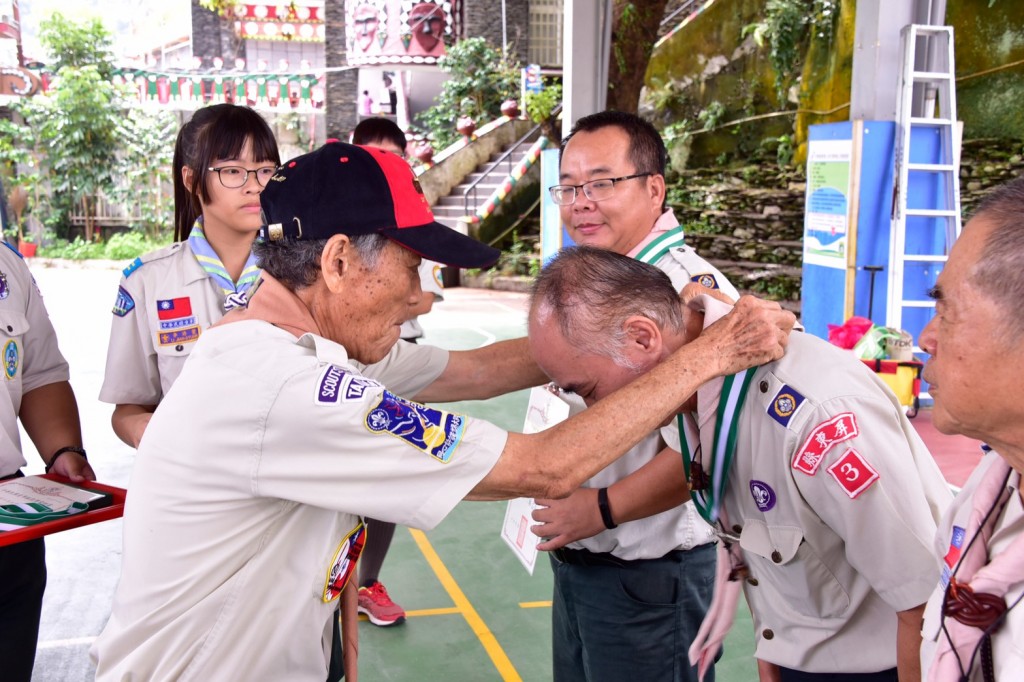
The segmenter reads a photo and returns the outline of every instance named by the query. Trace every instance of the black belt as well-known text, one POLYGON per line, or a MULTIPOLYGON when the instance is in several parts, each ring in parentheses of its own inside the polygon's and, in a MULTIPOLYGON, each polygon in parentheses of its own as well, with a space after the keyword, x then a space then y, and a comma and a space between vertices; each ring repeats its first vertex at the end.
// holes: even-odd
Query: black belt
POLYGON ((561 563, 582 566, 600 566, 623 567, 632 562, 617 557, 609 553, 597 553, 582 549, 576 549, 565 547, 552 550, 549 552, 555 559, 561 563))
POLYGON ((598 553, 583 549, 577 549, 565 547, 553 550, 549 552, 554 559, 561 563, 580 566, 625 567, 652 562, 669 561, 681 561, 683 556, 688 552, 707 547, 713 547, 712 543, 705 545, 699 545, 689 550, 673 550, 658 558, 626 560, 609 553, 598 553))

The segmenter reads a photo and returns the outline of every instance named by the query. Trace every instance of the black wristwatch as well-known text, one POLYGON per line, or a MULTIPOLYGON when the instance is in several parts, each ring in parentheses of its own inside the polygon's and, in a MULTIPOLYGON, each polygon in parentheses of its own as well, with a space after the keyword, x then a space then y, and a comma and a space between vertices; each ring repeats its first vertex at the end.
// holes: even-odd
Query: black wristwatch
POLYGON ((607 488, 600 488, 598 491, 598 505, 602 520, 607 530, 617 528, 617 524, 614 521, 611 512, 609 504, 607 488))
POLYGON ((66 452, 72 452, 77 454, 87 461, 87 456, 84 448, 76 446, 64 446, 56 451, 52 456, 46 465, 44 471, 45 473, 49 473, 59 457, 66 452))

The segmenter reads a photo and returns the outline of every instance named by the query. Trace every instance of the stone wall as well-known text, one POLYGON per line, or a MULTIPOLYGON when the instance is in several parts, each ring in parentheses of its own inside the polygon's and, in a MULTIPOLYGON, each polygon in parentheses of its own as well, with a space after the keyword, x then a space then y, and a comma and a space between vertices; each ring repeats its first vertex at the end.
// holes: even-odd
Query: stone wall
MULTIPOLYGON (((483 37, 492 45, 500 49, 502 42, 502 0, 468 0, 463 3, 464 12, 463 35, 459 38, 483 37)), ((506 21, 504 31, 518 61, 524 64, 528 62, 529 35, 529 0, 504 0, 506 21)))
POLYGON ((354 68, 343 70, 331 70, 347 66, 345 31, 345 3, 337 0, 330 0, 325 3, 325 63, 328 70, 326 76, 325 109, 325 128, 329 136, 336 136, 345 140, 358 122, 357 108, 358 70, 354 68))
MULTIPOLYGON (((799 313, 802 270, 802 247, 805 183, 803 169, 778 170, 777 166, 766 164, 727 170, 697 169, 683 172, 671 184, 670 200, 677 217, 687 227, 687 242, 729 277, 740 290, 778 300, 787 308, 799 313)), ((981 199, 999 185, 1024 174, 1024 141, 987 139, 964 141, 961 164, 961 208, 965 222, 981 199)))

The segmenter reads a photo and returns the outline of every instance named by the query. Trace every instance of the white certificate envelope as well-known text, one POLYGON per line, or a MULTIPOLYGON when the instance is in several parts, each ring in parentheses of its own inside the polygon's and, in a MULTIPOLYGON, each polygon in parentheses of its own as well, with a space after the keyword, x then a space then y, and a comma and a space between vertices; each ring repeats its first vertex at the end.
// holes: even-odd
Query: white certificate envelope
MULTIPOLYGON (((532 498, 519 498, 508 501, 501 537, 532 576, 538 553, 537 546, 541 540, 529 530, 532 523, 532 511, 538 507, 532 498)), ((561 422, 568 418, 570 410, 569 404, 547 387, 534 387, 531 391, 523 432, 527 434, 536 433, 561 422)))

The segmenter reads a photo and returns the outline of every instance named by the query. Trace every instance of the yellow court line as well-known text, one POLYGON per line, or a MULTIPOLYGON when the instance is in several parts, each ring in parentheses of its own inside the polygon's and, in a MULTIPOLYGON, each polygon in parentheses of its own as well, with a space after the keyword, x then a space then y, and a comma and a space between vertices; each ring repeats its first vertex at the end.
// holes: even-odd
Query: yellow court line
POLYGON ((545 601, 521 602, 519 604, 520 608, 526 609, 533 608, 549 608, 553 605, 551 600, 547 600, 545 601))
POLYGON ((447 592, 479 640, 505 682, 522 682, 522 679, 496 639, 463 592, 438 555, 423 532, 410 527, 409 531, 420 550, 447 592))

